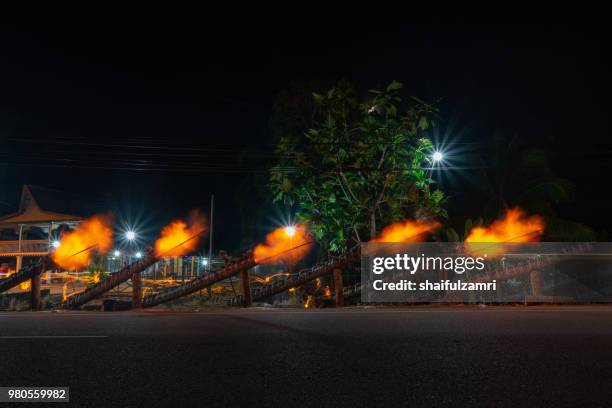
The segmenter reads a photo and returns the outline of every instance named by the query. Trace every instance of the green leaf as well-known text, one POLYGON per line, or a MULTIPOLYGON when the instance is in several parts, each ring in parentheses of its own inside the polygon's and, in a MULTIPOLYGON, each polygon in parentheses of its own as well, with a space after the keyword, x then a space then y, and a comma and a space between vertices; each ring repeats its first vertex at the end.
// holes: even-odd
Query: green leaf
POLYGON ((464 231, 464 238, 466 238, 473 227, 473 224, 472 219, 468 218, 465 222, 464 231))
POLYGON ((393 91, 401 89, 403 86, 403 84, 399 82, 395 81, 393 81, 386 87, 387 91, 393 91))
POLYGON ((291 189, 292 185, 291 181, 287 178, 284 178, 282 181, 281 187, 284 192, 289 192, 291 189))
MULTIPOLYGON (((270 184, 275 202, 295 203, 296 218, 307 224, 322 248, 333 252, 344 250, 358 234, 362 238, 369 237, 370 215, 374 213, 376 224, 379 228, 397 220, 413 217, 416 210, 441 218, 446 216, 445 206, 446 196, 439 190, 432 191, 434 182, 423 168, 432 150, 432 142, 420 134, 423 129, 432 125, 423 121, 427 114, 438 108, 413 99, 402 99, 407 103, 400 105, 402 84, 394 80, 381 90, 375 89, 362 97, 348 81, 341 81, 311 94, 314 100, 309 99, 310 91, 304 95, 310 102, 304 111, 295 116, 285 115, 282 122, 283 137, 276 142, 275 151, 281 159, 273 164, 278 170, 270 173, 270 184), (367 111, 376 105, 376 115, 367 111), (288 133, 284 129, 296 129, 288 133)), ((284 99, 292 99, 290 94, 284 99)))
POLYGON ((427 130, 429 126, 429 122, 427 117, 426 116, 422 116, 419 120, 419 125, 418 125, 421 130, 427 130))

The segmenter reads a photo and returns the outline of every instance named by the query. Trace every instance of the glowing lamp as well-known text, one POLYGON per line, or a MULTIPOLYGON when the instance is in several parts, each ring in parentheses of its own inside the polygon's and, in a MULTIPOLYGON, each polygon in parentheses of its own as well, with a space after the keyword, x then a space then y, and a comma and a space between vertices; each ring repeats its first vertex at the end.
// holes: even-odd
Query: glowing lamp
POLYGON ((295 226, 286 226, 285 229, 285 233, 288 237, 292 237, 295 235, 296 231, 296 230, 295 226))

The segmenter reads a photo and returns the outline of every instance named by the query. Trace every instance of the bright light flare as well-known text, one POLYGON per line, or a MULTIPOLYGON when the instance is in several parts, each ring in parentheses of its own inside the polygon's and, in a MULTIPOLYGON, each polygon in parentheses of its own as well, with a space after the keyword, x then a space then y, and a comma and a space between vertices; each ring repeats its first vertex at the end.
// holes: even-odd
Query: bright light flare
POLYGON ((106 252, 112 244, 112 238, 111 217, 98 215, 79 223, 75 230, 65 233, 62 237, 60 243, 52 255, 52 258, 55 263, 65 269, 70 269, 81 268, 89 265, 93 250, 100 252, 106 252))
POLYGON ((296 231, 296 227, 292 225, 285 227, 285 233, 288 237, 292 238, 295 235, 296 231))
POLYGON ((59 240, 54 240, 52 243, 52 247, 56 249, 60 247, 61 243, 59 240))
POLYGON ((272 262, 283 261, 290 264, 296 263, 306 255, 312 246, 311 238, 307 231, 306 227, 302 225, 297 225, 289 227, 279 227, 267 235, 265 243, 257 245, 254 249, 254 258, 256 262, 272 262))
POLYGON ((125 239, 129 241, 132 241, 136 239, 136 233, 134 232, 135 231, 129 230, 125 232, 125 239))
POLYGON ((116 250, 113 252, 113 256, 115 257, 119 257, 121 254, 122 253, 118 250, 116 250))
POLYGON ((443 153, 439 151, 435 151, 432 156, 432 160, 435 162, 439 162, 443 160, 444 158, 444 157, 443 153))
POLYGON ((142 258, 143 255, 142 252, 138 251, 137 253, 136 251, 135 257, 138 259, 142 258))
POLYGON ((390 243, 407 242, 420 242, 424 240, 428 234, 435 232, 441 226, 439 222, 435 221, 404 220, 391 224, 383 229, 379 236, 369 242, 386 242, 390 243))

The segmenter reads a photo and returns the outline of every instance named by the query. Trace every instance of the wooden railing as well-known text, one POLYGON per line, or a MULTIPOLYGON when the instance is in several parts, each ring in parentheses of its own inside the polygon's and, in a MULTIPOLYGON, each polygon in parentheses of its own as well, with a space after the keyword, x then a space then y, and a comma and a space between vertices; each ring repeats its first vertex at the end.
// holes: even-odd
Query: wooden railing
POLYGON ((33 255, 45 254, 49 252, 49 240, 22 240, 21 243, 15 239, 10 241, 0 241, 0 256, 33 255))

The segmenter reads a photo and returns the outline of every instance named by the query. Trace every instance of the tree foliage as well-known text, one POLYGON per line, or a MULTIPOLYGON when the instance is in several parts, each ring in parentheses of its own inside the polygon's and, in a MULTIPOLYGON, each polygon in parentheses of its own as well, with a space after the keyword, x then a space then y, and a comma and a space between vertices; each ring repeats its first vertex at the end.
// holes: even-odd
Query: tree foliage
POLYGON ((391 82, 386 88, 369 90, 366 97, 359 97, 355 88, 346 81, 341 81, 322 92, 313 92, 311 110, 298 117, 307 119, 302 132, 289 132, 277 140, 276 151, 281 160, 271 171, 270 184, 276 201, 294 207, 299 220, 307 222, 316 238, 333 252, 343 250, 351 241, 360 242, 376 235, 380 228, 391 222, 408 217, 445 217, 445 194, 433 187, 430 157, 433 150, 432 142, 423 134, 435 125, 439 118, 437 103, 427 103, 415 97, 403 101, 400 97, 401 83, 391 82))

